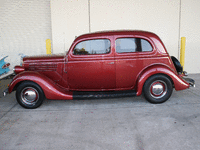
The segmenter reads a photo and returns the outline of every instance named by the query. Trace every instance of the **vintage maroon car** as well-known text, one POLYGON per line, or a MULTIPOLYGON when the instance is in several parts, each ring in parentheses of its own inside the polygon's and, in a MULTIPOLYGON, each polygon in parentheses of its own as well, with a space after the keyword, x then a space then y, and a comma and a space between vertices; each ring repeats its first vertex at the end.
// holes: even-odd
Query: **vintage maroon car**
POLYGON ((45 98, 47 99, 68 100, 79 99, 119 97, 128 96, 139 96, 143 92, 146 99, 152 103, 162 103, 169 99, 172 93, 173 89, 177 90, 183 90, 195 85, 193 79, 185 78, 186 74, 183 70, 178 60, 174 56, 170 57, 159 37, 154 33, 142 31, 109 31, 105 32, 99 32, 82 35, 75 39, 66 55, 37 56, 33 57, 24 57, 22 66, 16 66, 14 70, 16 74, 9 86, 8 93, 16 90, 16 98, 20 105, 26 108, 36 108, 40 106, 45 98))

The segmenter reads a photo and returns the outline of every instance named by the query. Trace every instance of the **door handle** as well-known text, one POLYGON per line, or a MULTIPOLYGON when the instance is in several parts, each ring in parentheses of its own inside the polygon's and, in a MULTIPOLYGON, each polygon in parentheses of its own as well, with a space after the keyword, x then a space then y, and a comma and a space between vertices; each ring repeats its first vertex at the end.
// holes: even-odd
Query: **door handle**
POLYGON ((114 64, 114 62, 109 62, 111 63, 107 63, 110 64, 114 64))

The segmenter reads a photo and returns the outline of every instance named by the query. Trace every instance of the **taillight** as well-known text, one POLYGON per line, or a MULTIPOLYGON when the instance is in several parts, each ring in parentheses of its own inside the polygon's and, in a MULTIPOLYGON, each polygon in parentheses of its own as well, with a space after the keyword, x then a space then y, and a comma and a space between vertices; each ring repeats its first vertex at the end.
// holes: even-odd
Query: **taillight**
POLYGON ((2 69, 8 68, 10 65, 10 63, 6 63, 8 64, 4 64, 2 67, 2 69))

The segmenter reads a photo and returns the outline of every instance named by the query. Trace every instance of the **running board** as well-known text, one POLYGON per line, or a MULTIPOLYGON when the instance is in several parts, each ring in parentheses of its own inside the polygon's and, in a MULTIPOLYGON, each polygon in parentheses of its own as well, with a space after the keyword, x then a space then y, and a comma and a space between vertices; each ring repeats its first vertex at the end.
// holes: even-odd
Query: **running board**
POLYGON ((110 92, 112 91, 96 92, 97 91, 93 92, 84 92, 80 91, 79 93, 79 91, 73 92, 73 99, 75 100, 90 99, 96 99, 111 98, 125 97, 129 97, 136 96, 136 91, 134 90, 131 90, 127 91, 114 91, 110 92))

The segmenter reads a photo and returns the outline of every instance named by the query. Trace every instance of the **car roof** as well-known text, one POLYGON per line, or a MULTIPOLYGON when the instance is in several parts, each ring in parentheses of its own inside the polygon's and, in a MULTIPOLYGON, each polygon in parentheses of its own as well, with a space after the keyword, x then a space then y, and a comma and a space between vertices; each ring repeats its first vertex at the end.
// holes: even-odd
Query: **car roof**
POLYGON ((102 36, 106 36, 121 35, 138 35, 142 36, 151 37, 158 38, 158 36, 157 35, 153 33, 148 31, 136 30, 112 30, 108 31, 101 31, 90 33, 85 34, 81 35, 75 39, 77 40, 85 38, 89 38, 102 36))

